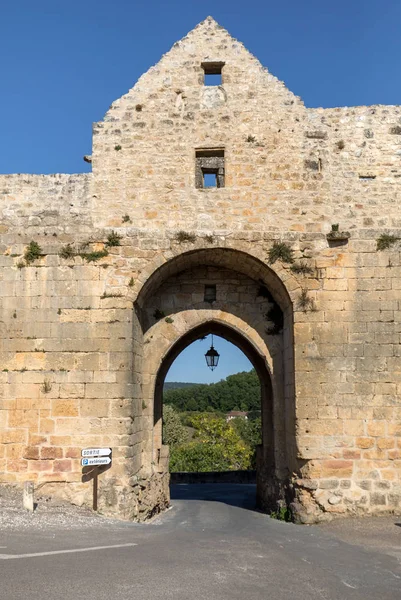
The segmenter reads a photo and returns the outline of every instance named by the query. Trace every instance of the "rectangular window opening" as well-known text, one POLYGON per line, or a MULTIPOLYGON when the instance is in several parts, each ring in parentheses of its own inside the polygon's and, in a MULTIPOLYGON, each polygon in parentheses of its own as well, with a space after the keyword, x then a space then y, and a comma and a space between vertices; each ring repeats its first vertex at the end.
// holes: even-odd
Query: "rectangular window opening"
POLYGON ((195 184, 196 188, 201 189, 222 188, 225 184, 225 166, 224 149, 205 149, 203 150, 196 150, 195 163, 195 184))
POLYGON ((204 86, 217 86, 222 85, 222 69, 225 63, 221 62, 205 62, 201 64, 204 71, 204 86))

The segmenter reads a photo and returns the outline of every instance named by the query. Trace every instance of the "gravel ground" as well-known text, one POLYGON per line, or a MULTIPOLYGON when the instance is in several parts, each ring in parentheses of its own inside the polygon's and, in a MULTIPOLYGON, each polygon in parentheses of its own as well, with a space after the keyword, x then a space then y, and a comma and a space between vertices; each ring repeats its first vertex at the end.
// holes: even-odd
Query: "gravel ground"
POLYGON ((0 485, 0 531, 15 531, 27 529, 42 530, 54 528, 61 529, 68 529, 92 527, 96 524, 96 527, 118 523, 119 521, 105 518, 95 513, 88 508, 75 506, 57 499, 39 495, 35 496, 36 507, 33 513, 25 510, 22 504, 22 489, 15 488, 4 485, 0 485))

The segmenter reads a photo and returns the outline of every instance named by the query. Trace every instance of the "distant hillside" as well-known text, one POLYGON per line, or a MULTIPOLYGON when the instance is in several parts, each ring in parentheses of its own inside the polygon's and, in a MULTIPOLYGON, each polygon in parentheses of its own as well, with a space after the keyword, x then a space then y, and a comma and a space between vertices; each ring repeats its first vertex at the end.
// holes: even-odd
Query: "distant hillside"
POLYGON ((170 390, 174 389, 185 388, 198 385, 200 385, 196 383, 184 382, 165 382, 164 385, 164 391, 170 390))

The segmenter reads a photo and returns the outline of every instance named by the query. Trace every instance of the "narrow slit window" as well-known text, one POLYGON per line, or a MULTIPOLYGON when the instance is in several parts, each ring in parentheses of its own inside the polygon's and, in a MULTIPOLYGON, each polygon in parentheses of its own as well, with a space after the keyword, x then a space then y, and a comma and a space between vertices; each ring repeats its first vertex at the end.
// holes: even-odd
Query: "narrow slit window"
POLYGON ((195 184, 196 188, 201 189, 222 188, 225 184, 225 165, 224 150, 220 149, 211 149, 207 150, 196 150, 195 179, 195 184))
POLYGON ((201 64, 204 71, 204 86, 218 86, 222 85, 223 80, 222 79, 222 69, 225 63, 219 62, 205 62, 201 64))

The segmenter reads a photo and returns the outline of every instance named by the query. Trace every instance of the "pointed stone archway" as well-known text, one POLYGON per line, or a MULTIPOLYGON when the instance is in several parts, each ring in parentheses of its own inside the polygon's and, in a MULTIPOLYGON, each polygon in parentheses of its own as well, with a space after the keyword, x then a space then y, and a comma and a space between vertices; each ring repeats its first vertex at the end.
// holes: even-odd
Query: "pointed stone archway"
MULTIPOLYGON (((280 447, 280 439, 275 440, 273 401, 275 391, 272 384, 273 378, 269 364, 271 364, 270 357, 265 356, 254 342, 244 335, 233 325, 229 325, 223 320, 216 320, 212 319, 194 327, 181 337, 171 346, 163 360, 157 374, 154 393, 154 412, 153 416, 154 430, 153 442, 154 446, 153 455, 158 464, 161 460, 161 466, 163 470, 168 468, 167 458, 169 454, 168 449, 163 446, 162 441, 163 389, 165 378, 170 367, 181 352, 194 341, 210 334, 218 335, 238 347, 249 359, 256 371, 260 382, 261 397, 262 443, 257 450, 257 474, 257 496, 258 504, 263 505, 264 499, 264 485, 268 484, 271 490, 275 488, 275 464, 281 459, 274 453, 281 454, 285 449, 280 447)), ((272 503, 275 497, 271 497, 272 503)))
POLYGON ((223 248, 197 250, 181 254, 162 265, 146 280, 136 300, 135 338, 138 342, 134 360, 134 365, 138 394, 142 402, 142 460, 141 477, 152 481, 158 502, 165 506, 169 499, 168 474, 168 448, 162 445, 162 393, 164 380, 170 366, 181 351, 193 341, 209 333, 220 335, 240 348, 253 364, 261 382, 263 442, 259 449, 257 462, 258 502, 264 508, 271 507, 284 496, 289 476, 296 468, 293 329, 292 302, 284 284, 275 272, 257 259, 244 252, 223 248), (205 302, 204 289, 208 284, 216 287, 216 300, 212 303, 205 302))

